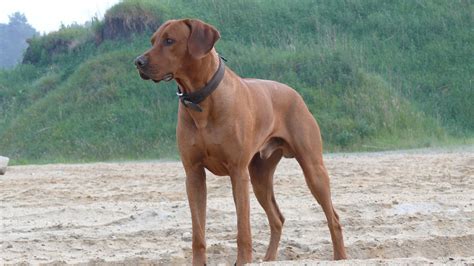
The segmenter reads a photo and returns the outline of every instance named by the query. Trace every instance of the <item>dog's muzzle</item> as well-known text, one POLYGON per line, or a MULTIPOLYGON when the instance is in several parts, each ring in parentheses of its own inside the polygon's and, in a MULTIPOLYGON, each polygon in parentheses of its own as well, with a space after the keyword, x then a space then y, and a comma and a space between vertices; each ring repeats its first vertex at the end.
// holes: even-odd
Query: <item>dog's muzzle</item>
POLYGON ((174 79, 174 75, 171 73, 166 74, 162 77, 158 79, 151 78, 151 75, 148 74, 146 70, 148 65, 148 60, 144 55, 140 55, 142 56, 137 57, 134 62, 137 69, 141 78, 145 80, 150 80, 150 79, 156 83, 160 82, 161 81, 166 81, 166 82, 170 81, 174 79))

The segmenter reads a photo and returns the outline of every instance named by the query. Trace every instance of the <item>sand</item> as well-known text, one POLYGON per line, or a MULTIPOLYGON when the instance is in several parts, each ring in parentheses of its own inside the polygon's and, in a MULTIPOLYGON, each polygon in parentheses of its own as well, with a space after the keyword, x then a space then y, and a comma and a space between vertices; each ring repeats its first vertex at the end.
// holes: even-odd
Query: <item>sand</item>
MULTIPOLYGON (((282 160, 275 175, 276 198, 286 219, 277 262, 269 265, 358 264, 474 264, 474 146, 451 150, 425 150, 348 154, 329 154, 324 157, 330 174, 334 204, 341 217, 349 261, 332 263, 332 248, 324 214, 308 190, 300 169, 294 160, 282 160)), ((180 162, 128 162, 122 163, 68 164, 10 166, 6 175, 0 177, 0 264, 28 263, 32 264, 55 263, 109 265, 148 264, 189 264, 191 260, 191 225, 184 184, 184 172, 180 162)), ((208 172, 207 240, 209 264, 233 265, 236 255, 236 219, 229 177, 215 177, 208 172)), ((251 193, 251 217, 255 263, 259 263, 264 255, 269 237, 268 222, 263 211, 251 193)))

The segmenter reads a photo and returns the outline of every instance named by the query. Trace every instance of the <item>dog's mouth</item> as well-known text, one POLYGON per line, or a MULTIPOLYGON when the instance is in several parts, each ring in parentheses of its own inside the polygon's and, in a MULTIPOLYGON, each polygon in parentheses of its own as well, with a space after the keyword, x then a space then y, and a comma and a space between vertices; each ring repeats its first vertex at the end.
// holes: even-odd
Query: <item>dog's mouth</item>
POLYGON ((139 74, 141 78, 145 80, 150 80, 150 78, 153 82, 158 83, 161 81, 165 81, 166 82, 170 81, 174 79, 174 75, 171 73, 169 73, 163 76, 162 78, 158 79, 154 79, 149 76, 141 71, 139 69, 139 74))
MULTIPOLYGON (((174 79, 174 75, 171 73, 169 73, 165 75, 161 80, 167 82, 168 82, 174 79)), ((154 81, 156 82, 155 79, 154 81)))

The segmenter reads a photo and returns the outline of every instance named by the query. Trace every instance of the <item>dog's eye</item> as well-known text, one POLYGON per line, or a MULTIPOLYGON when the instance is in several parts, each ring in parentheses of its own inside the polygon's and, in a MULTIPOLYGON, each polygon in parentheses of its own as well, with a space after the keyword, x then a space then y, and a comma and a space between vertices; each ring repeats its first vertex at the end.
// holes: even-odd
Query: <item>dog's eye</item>
POLYGON ((175 41, 173 39, 167 38, 163 40, 163 42, 165 46, 169 46, 173 44, 175 41))

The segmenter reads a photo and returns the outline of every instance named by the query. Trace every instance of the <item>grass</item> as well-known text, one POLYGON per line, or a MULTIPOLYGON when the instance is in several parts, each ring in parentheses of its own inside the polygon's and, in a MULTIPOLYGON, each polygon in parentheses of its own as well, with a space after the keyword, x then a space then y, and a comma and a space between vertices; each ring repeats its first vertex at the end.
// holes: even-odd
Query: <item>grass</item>
POLYGON ((221 32, 222 38, 217 45, 218 51, 229 59, 228 65, 241 76, 277 80, 289 84, 302 95, 321 127, 326 149, 332 151, 358 151, 424 147, 472 142, 474 129, 474 91, 472 84, 473 65, 468 58, 472 56, 474 38, 470 28, 472 21, 468 1, 312 1, 308 0, 290 1, 283 0, 255 1, 246 0, 226 1, 147 1, 127 0, 111 8, 102 20, 94 19, 85 25, 66 26, 56 32, 33 39, 25 56, 24 63, 9 71, 0 71, 0 154, 11 157, 14 163, 53 162, 85 162, 89 161, 176 158, 175 132, 177 103, 174 83, 154 85, 139 78, 132 63, 134 58, 149 47, 149 37, 156 26, 170 18, 196 17, 215 25, 221 32))

